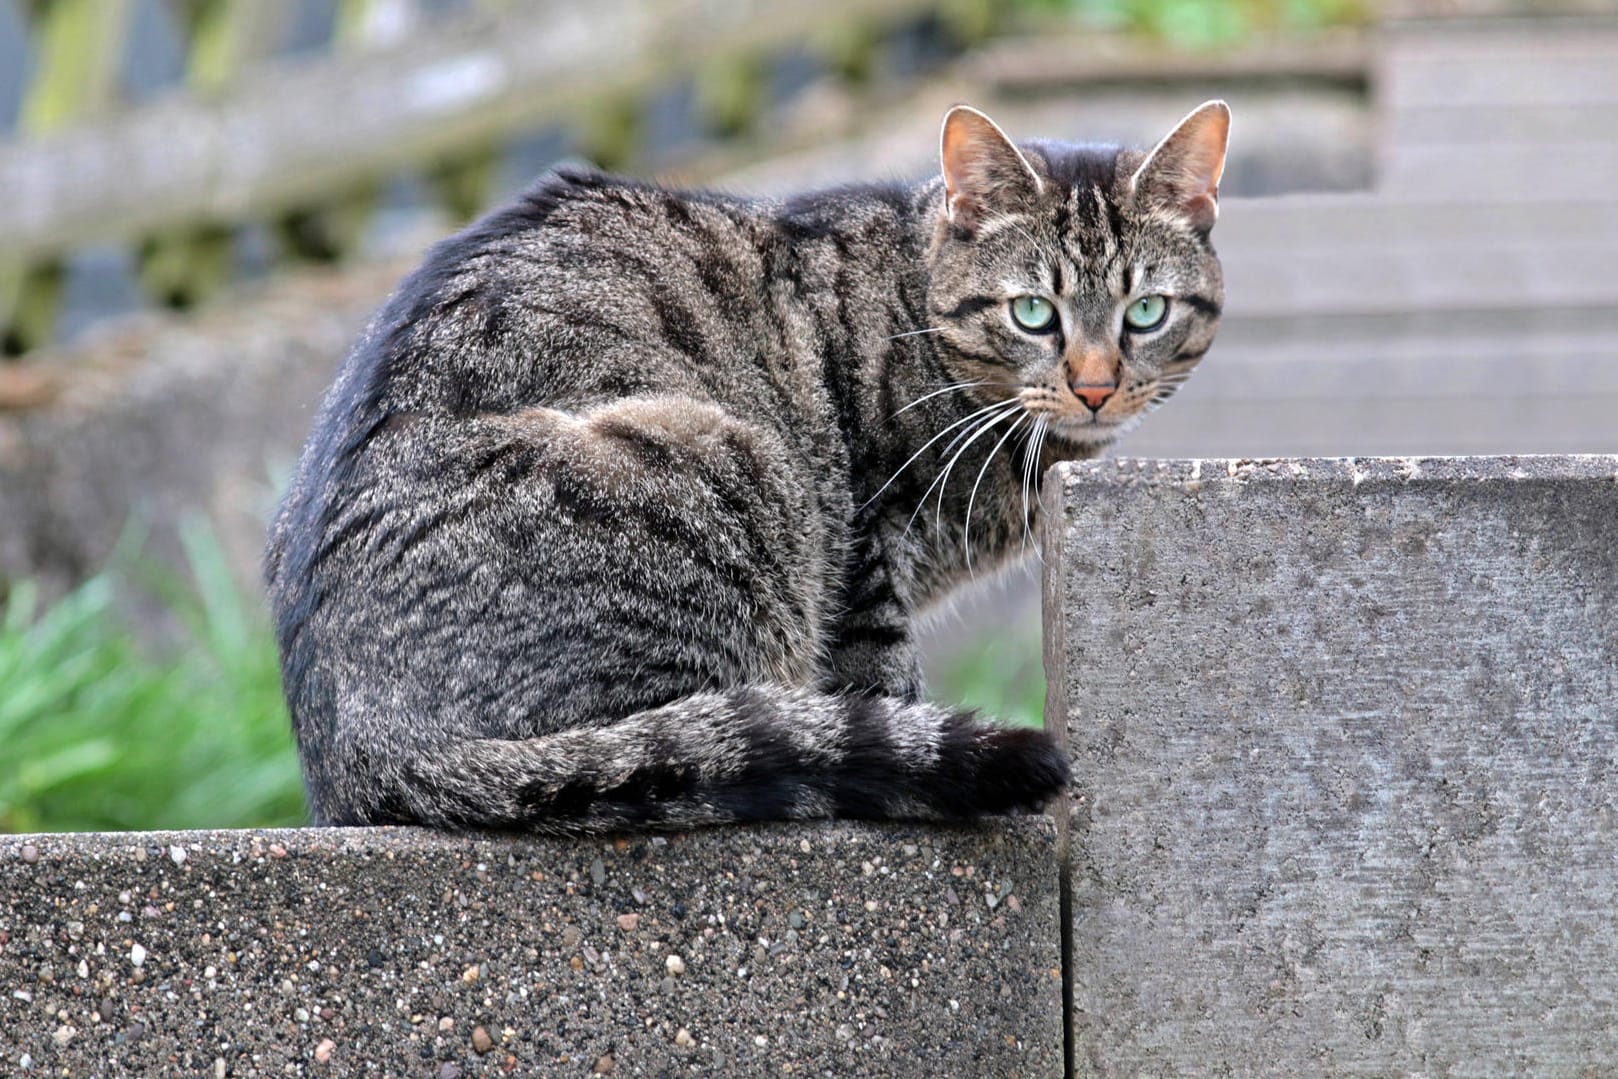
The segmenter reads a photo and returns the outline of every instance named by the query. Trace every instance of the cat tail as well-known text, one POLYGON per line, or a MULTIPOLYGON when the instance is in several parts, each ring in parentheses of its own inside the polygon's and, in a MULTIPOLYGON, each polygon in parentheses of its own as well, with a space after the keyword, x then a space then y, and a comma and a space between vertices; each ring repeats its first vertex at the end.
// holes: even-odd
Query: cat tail
POLYGON ((970 712, 878 696, 837 695, 763 685, 694 695, 607 725, 570 730, 525 740, 469 740, 438 748, 409 762, 400 785, 409 818, 441 827, 517 829, 544 834, 589 834, 646 828, 679 828, 744 821, 840 818, 957 821, 988 814, 1039 809, 1065 786, 1070 772, 1065 754, 1041 731, 984 724, 970 712))

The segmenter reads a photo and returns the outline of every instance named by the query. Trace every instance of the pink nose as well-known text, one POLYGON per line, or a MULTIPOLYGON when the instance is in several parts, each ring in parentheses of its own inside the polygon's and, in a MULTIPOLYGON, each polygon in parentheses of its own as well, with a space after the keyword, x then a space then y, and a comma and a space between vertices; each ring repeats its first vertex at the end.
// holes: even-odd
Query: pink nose
POLYGON ((1093 411, 1098 411, 1116 391, 1118 385, 1114 382, 1107 383, 1071 383, 1070 387, 1075 395, 1080 399, 1093 411))

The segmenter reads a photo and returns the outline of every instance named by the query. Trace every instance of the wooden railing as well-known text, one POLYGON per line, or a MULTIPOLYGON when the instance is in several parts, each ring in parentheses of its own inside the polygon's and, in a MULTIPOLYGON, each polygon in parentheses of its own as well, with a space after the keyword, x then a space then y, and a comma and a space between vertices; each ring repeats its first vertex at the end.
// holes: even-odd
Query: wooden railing
POLYGON ((338 0, 331 49, 301 62, 277 56, 289 6, 254 0, 184 0, 176 5, 187 48, 183 85, 149 103, 122 106, 115 92, 132 6, 128 0, 32 0, 24 5, 34 63, 14 136, 0 148, 0 325, 6 353, 23 352, 49 339, 66 255, 88 243, 132 244, 144 290, 162 303, 184 307, 203 299, 228 278, 235 228, 250 220, 271 221, 282 253, 303 258, 338 258, 352 248, 385 177, 416 170, 452 214, 468 217, 488 200, 501 149, 516 136, 558 123, 571 128, 584 154, 610 167, 635 158, 641 103, 676 77, 695 76, 697 106, 710 131, 730 135, 746 131, 758 117, 770 56, 806 45, 840 76, 857 81, 869 73, 874 42, 896 25, 934 17, 962 39, 986 32, 997 6, 988 0, 653 0, 471 0, 455 16, 400 25, 386 15, 417 12, 416 0, 338 0))

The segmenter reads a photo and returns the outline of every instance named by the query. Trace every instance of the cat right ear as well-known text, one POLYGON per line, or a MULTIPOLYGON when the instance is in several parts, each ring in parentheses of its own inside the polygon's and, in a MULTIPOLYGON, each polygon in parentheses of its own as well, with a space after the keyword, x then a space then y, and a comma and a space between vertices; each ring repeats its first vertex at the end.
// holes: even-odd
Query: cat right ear
POLYGON ((1022 153, 990 118, 970 106, 960 105, 951 109, 944 119, 941 138, 941 163, 946 192, 945 213, 950 221, 971 229, 987 214, 1037 195, 1042 189, 1042 181, 1022 153))
POLYGON ((1205 103, 1189 114, 1152 151, 1130 179, 1130 190, 1136 199, 1185 219, 1201 232, 1210 231, 1217 218, 1217 195, 1227 150, 1231 111, 1223 100, 1213 100, 1205 103))

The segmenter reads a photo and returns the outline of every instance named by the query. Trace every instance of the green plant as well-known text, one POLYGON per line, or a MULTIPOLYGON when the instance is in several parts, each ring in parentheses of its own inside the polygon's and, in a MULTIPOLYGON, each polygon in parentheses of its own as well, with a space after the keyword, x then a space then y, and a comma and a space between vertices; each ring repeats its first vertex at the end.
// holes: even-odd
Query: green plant
POLYGON ((143 648, 119 605, 137 590, 132 578, 155 574, 108 570, 45 609, 31 584, 14 584, 0 611, 0 831, 105 830, 293 825, 303 818, 301 783, 279 682, 273 641, 260 612, 234 583, 219 544, 207 527, 195 521, 182 528, 190 581, 158 581, 154 588, 184 631, 179 645, 156 652, 143 648))
POLYGON ((929 695, 938 701, 981 709, 985 714, 1022 725, 1042 726, 1046 685, 1043 670, 1040 628, 1036 623, 1009 632, 985 635, 973 645, 963 649, 937 678, 929 695))
POLYGON ((1375 10, 1372 0, 1233 0, 1217 3, 1206 0, 1020 0, 1027 9, 1060 14, 1087 25, 1139 34, 1185 48, 1212 48, 1235 45, 1261 34, 1291 31, 1309 31, 1337 25, 1366 23, 1375 10))

